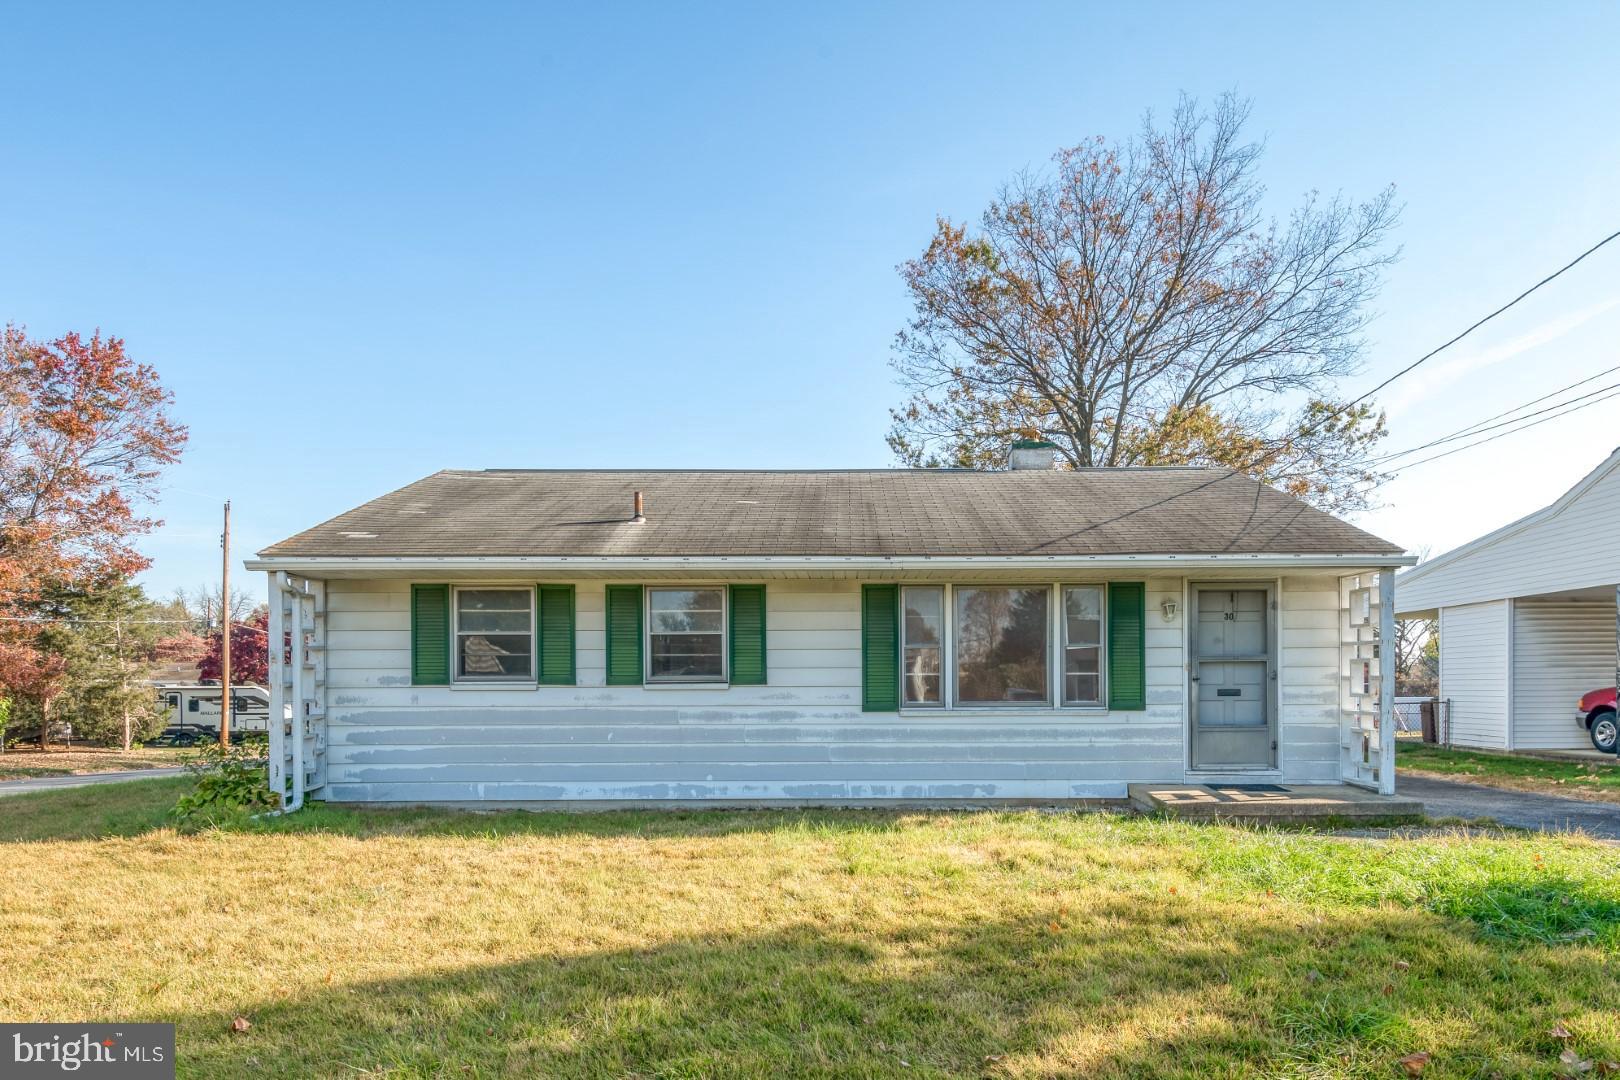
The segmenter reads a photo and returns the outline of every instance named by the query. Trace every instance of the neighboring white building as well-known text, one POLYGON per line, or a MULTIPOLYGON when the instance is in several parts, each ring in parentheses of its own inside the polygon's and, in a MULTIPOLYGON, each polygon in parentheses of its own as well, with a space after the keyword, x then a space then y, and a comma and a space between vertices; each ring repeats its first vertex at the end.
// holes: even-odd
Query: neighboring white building
POLYGON ((1439 618, 1440 698, 1450 700, 1451 740, 1456 744, 1497 750, 1589 748, 1590 715, 1577 709, 1585 693, 1616 683, 1616 588, 1620 581, 1620 453, 1618 449, 1580 482, 1547 507, 1398 575, 1396 609, 1401 618, 1439 618))
POLYGON ((527 803, 957 803, 1124 798, 1129 782, 1349 782, 1393 791, 1392 694, 1372 639, 1392 625, 1393 569, 1413 562, 1398 548, 1236 472, 1201 468, 1053 470, 1051 447, 1019 447, 1009 471, 452 471, 436 474, 266 549, 247 566, 271 575, 272 699, 272 776, 294 806, 304 795, 343 802, 527 803))

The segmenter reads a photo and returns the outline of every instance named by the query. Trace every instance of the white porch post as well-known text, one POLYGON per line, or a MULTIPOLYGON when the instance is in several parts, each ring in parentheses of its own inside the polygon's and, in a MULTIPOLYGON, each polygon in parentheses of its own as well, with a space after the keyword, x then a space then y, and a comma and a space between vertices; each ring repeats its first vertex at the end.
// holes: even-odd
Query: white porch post
POLYGON ((1395 569, 1383 569, 1379 573, 1379 761, 1378 779, 1380 795, 1393 795, 1395 791, 1396 771, 1395 752, 1396 748, 1394 706, 1396 671, 1395 608, 1395 569))
POLYGON ((286 630, 285 608, 287 584, 284 570, 267 573, 269 610, 267 645, 269 653, 269 703, 267 723, 269 734, 268 782, 277 797, 278 808, 285 809, 289 801, 288 794, 287 746, 289 721, 287 675, 283 643, 286 630))
POLYGON ((325 780, 325 581, 295 578, 283 570, 271 573, 269 634, 270 660, 270 786, 280 800, 283 813, 301 808, 307 793, 322 786, 325 780))

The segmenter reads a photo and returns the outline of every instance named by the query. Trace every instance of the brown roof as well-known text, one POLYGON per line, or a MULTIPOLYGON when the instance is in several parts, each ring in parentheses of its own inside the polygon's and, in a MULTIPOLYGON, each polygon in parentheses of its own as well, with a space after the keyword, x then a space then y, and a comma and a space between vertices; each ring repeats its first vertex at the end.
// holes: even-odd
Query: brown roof
POLYGON ((603 470, 447 470, 429 476, 265 549, 262 556, 636 556, 909 555, 956 556, 1176 554, 1400 554, 1400 548, 1231 470, 1200 468, 1131 468, 1066 471, 867 470, 817 471, 603 470), (630 524, 634 491, 645 492, 646 524, 630 524))

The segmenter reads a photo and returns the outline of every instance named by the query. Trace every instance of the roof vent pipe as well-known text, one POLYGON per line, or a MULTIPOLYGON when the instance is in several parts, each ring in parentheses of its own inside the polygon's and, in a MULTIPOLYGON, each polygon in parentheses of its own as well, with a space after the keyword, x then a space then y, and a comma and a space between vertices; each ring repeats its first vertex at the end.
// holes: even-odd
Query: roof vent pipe
POLYGON ((637 524, 645 524, 647 519, 644 514, 644 497, 642 491, 636 490, 633 494, 633 508, 634 512, 631 522, 637 524))
POLYGON ((1056 468, 1056 444, 1045 440, 1017 440, 1009 446, 1007 468, 1015 471, 1030 470, 1051 470, 1056 468))

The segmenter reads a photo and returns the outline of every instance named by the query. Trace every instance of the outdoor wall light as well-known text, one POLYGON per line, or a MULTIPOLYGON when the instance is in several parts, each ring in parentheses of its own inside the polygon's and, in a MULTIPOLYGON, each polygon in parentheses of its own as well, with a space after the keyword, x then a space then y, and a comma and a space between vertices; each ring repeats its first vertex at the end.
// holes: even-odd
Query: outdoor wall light
POLYGON ((1173 599, 1167 598, 1162 602, 1161 606, 1165 622, 1174 622, 1179 608, 1177 601, 1173 599))

